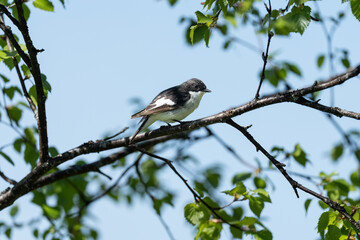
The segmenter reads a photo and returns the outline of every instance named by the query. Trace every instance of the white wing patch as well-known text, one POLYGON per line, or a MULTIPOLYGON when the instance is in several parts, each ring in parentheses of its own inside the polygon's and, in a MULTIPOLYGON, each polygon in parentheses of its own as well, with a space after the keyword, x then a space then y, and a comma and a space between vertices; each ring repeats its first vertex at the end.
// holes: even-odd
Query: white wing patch
POLYGON ((175 103, 170 99, 163 97, 158 99, 152 104, 150 105, 154 105, 149 109, 147 110, 149 110, 157 108, 164 105, 175 105, 175 103))

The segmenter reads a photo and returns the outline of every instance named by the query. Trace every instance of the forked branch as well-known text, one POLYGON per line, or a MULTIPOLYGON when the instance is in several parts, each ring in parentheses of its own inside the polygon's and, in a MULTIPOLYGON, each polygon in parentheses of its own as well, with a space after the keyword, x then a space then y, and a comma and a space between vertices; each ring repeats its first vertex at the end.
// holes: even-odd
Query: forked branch
POLYGON ((255 146, 256 150, 260 151, 271 161, 287 180, 291 185, 294 190, 297 197, 299 198, 299 195, 297 189, 299 189, 310 194, 311 195, 321 200, 333 209, 339 212, 348 219, 349 222, 360 232, 360 226, 349 213, 348 214, 344 207, 328 198, 309 189, 303 186, 289 176, 285 169, 285 165, 276 160, 273 156, 262 147, 260 143, 256 141, 253 137, 247 130, 247 129, 235 123, 232 119, 227 119, 227 123, 238 130, 255 146))

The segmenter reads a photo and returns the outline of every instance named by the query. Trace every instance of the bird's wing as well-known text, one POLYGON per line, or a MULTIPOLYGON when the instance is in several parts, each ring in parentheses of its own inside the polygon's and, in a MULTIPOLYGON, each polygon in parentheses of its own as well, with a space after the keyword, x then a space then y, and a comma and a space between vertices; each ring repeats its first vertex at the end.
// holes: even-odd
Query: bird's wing
POLYGON ((174 110, 184 105, 186 101, 190 98, 190 95, 184 98, 184 94, 180 95, 177 91, 177 89, 173 87, 163 91, 159 95, 155 97, 151 103, 144 109, 137 113, 131 116, 133 117, 130 118, 136 118, 150 115, 163 112, 174 110), (171 98, 168 97, 171 96, 171 98), (179 97, 182 96, 182 98, 179 97))

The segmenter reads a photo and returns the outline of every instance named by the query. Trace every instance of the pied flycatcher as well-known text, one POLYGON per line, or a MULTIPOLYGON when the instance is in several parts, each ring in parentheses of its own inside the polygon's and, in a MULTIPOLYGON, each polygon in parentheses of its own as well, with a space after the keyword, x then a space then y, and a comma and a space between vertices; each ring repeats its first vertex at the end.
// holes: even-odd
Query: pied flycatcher
POLYGON ((130 117, 133 118, 143 117, 140 121, 141 125, 132 137, 130 141, 132 141, 139 132, 145 129, 158 120, 168 123, 179 122, 193 112, 198 106, 203 96, 206 92, 211 92, 205 85, 202 81, 196 78, 193 78, 181 84, 165 90, 158 94, 146 108, 135 114, 130 117))

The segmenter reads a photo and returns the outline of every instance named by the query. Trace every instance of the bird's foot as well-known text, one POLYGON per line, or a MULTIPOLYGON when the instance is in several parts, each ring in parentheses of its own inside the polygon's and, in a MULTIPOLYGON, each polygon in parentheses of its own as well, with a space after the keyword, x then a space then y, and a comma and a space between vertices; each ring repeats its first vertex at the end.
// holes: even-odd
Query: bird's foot
POLYGON ((191 121, 182 121, 178 120, 174 120, 172 121, 176 122, 180 124, 184 124, 189 122, 191 121))
POLYGON ((168 122, 167 125, 163 126, 160 126, 160 129, 165 129, 171 127, 171 126, 168 122))

